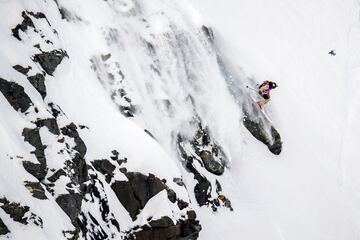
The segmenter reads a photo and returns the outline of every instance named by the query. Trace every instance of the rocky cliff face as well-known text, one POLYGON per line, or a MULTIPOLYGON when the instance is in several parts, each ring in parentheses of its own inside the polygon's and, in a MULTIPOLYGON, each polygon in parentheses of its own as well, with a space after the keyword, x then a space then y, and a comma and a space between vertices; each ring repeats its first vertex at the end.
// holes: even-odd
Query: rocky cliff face
POLYGON ((73 3, 66 1, 18 1, 0 3, 2 9, 13 9, 16 17, 4 22, 0 30, 5 40, 1 54, 0 83, 1 99, 3 140, 8 142, 1 150, 2 170, 7 178, 1 183, 0 200, 0 234, 17 240, 23 231, 38 239, 197 239, 203 230, 195 210, 201 207, 213 212, 234 210, 231 201, 222 187, 222 177, 230 164, 227 142, 218 130, 225 116, 223 105, 240 112, 240 117, 232 121, 244 125, 259 140, 266 144, 275 155, 281 152, 280 136, 270 122, 248 110, 252 100, 245 94, 235 100, 231 95, 231 85, 227 84, 226 65, 219 64, 219 56, 211 29, 188 19, 189 6, 171 1, 95 1, 73 3))

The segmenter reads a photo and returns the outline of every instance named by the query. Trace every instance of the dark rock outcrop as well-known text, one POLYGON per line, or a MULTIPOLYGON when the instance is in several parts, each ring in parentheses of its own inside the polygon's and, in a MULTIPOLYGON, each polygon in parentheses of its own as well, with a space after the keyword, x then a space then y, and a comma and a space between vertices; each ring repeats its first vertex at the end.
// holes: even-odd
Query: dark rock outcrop
POLYGON ((214 42, 214 38, 215 40, 213 30, 209 27, 203 25, 201 29, 202 29, 202 30, 210 42, 214 42))
POLYGON ((41 12, 35 12, 27 11, 27 15, 28 14, 36 18, 37 19, 46 19, 47 21, 47 18, 45 14, 41 12))
POLYGON ((57 170, 52 176, 51 176, 47 178, 51 183, 52 181, 52 183, 57 181, 61 176, 66 176, 66 172, 62 169, 57 170))
POLYGON ((143 208, 144 208, 149 199, 156 195, 158 193, 166 188, 165 184, 158 178, 151 174, 147 176, 140 173, 130 172, 129 171, 126 175, 129 180, 130 183, 134 193, 139 202, 141 210, 143 208))
POLYGON ((199 121, 198 130, 194 138, 191 142, 191 144, 197 155, 199 159, 200 158, 204 165, 206 170, 216 175, 221 175, 224 173, 226 157, 220 146, 219 146, 211 139, 208 127, 204 129, 199 121))
POLYGON ((143 231, 135 232, 134 236, 129 239, 144 240, 175 240, 180 234, 179 227, 175 225, 174 224, 172 220, 168 217, 165 216, 160 219, 151 221, 149 222, 150 228, 148 226, 144 226, 142 227, 143 231))
POLYGON ((83 140, 81 139, 77 130, 77 126, 73 123, 70 124, 62 128, 61 129, 61 133, 74 139, 76 145, 74 148, 79 154, 81 158, 84 158, 87 150, 86 146, 83 140))
POLYGON ((224 171, 224 162, 219 162, 214 159, 213 154, 209 151, 205 150, 201 150, 199 153, 199 155, 204 164, 205 168, 210 172, 216 175, 222 175, 224 171))
POLYGON ((182 210, 188 207, 189 205, 190 204, 180 199, 178 199, 177 202, 179 209, 182 210))
POLYGON ((76 152, 73 157, 71 162, 68 162, 67 166, 74 170, 74 173, 73 178, 76 182, 77 184, 81 184, 85 182, 89 179, 88 172, 88 166, 84 158, 87 150, 87 148, 84 142, 81 138, 77 130, 77 126, 73 123, 72 123, 62 128, 61 129, 61 133, 64 135, 74 139, 75 145, 75 146, 71 149, 76 151, 76 152))
POLYGON ((41 218, 37 216, 33 213, 27 214, 29 212, 30 208, 27 206, 21 206, 20 203, 11 202, 9 201, 5 198, 0 198, 0 206, 4 211, 6 213, 15 221, 20 223, 26 225, 30 222, 32 222, 36 225, 41 227, 43 226, 43 222, 41 218))
POLYGON ((47 174, 47 170, 46 165, 39 164, 30 162, 31 161, 23 161, 23 166, 25 170, 36 178, 40 181, 44 179, 47 174))
POLYGON ((55 118, 50 118, 46 119, 41 119, 36 121, 35 123, 38 128, 45 127, 43 126, 47 127, 50 132, 55 135, 60 135, 60 131, 56 120, 55 118))
POLYGON ((38 199, 43 200, 48 199, 45 194, 45 191, 39 182, 25 182, 25 187, 31 192, 33 197, 38 199))
POLYGON ((20 30, 24 32, 30 27, 35 28, 34 24, 30 17, 27 15, 25 11, 22 12, 23 21, 14 28, 12 30, 13 36, 19 40, 20 41, 22 40, 19 35, 19 32, 20 30))
POLYGON ((1 208, 11 217, 14 221, 19 222, 23 224, 28 224, 27 219, 23 216, 29 211, 29 207, 25 206, 25 207, 22 206, 18 203, 11 203, 6 199, 2 198, 1 200, 0 198, 0 204, 2 204, 1 208))
POLYGON ((280 155, 282 148, 282 143, 280 135, 276 129, 272 126, 270 128, 270 136, 266 130, 264 123, 262 120, 256 120, 251 118, 249 114, 245 114, 244 118, 243 119, 243 123, 244 125, 254 137, 266 145, 270 151, 271 152, 276 155, 280 155))
POLYGON ((30 76, 27 78, 29 81, 38 92, 39 92, 43 99, 45 98, 47 93, 45 83, 45 78, 43 74, 39 73, 35 74, 37 75, 31 76, 30 76))
POLYGON ((52 75, 56 69, 57 67, 62 61, 65 56, 67 56, 66 52, 65 52, 62 50, 54 50, 50 52, 43 52, 39 54, 36 54, 33 58, 34 61, 39 63, 40 65, 44 70, 47 74, 52 75))
POLYGON ((133 220, 135 220, 137 215, 140 211, 140 204, 139 202, 136 198, 130 183, 126 181, 115 181, 111 186, 117 197, 126 210, 128 211, 133 220))
POLYGON ((26 76, 27 76, 27 74, 32 68, 33 67, 29 66, 26 68, 20 65, 14 65, 13 68, 17 71, 21 73, 26 76))
POLYGON ((18 84, 14 82, 10 82, 4 79, 0 78, 0 90, 10 104, 16 111, 20 110, 23 113, 27 111, 29 107, 33 104, 29 97, 25 92, 23 87, 18 84))
MULTIPOLYGON (((222 207, 228 207, 232 212, 231 201, 221 194, 222 202, 217 198, 212 199, 213 190, 212 185, 205 176, 198 171, 195 166, 196 160, 198 163, 202 163, 206 166, 207 158, 214 156, 219 158, 219 153, 217 149, 221 149, 220 147, 216 147, 217 145, 212 141, 207 132, 203 130, 199 134, 199 131, 189 146, 189 141, 178 135, 178 150, 181 157, 187 170, 194 174, 194 178, 197 182, 194 188, 194 194, 199 206, 211 206, 213 211, 217 211, 217 208, 222 207), (206 147, 209 148, 209 146, 212 146, 213 151, 212 155, 209 150, 198 150, 206 147), (195 151, 196 155, 191 151, 186 150, 191 146, 195 151), (205 152, 207 156, 203 156, 205 152)), ((205 167, 208 171, 212 173, 216 173, 216 171, 209 171, 209 169, 215 170, 213 163, 207 167, 205 167)), ((216 192, 219 191, 220 182, 216 182, 216 192)), ((181 209, 181 206, 178 207, 181 209)), ((220 159, 224 159, 224 157, 220 159)))
POLYGON ((0 217, 0 235, 5 235, 11 232, 9 230, 7 227, 4 223, 0 217))
POLYGON ((96 160, 92 162, 92 164, 96 170, 105 175, 107 183, 110 183, 112 178, 114 175, 113 173, 116 167, 108 160, 106 159, 102 159, 104 160, 96 160))
POLYGON ((185 186, 185 183, 184 183, 182 178, 173 178, 173 182, 177 184, 179 186, 183 186, 181 187, 185 186))
POLYGON ((129 181, 115 181, 111 186, 111 187, 122 204, 129 213, 134 221, 142 208, 143 209, 148 201, 162 190, 166 190, 167 192, 169 201, 176 202, 176 193, 172 190, 166 186, 166 184, 152 174, 150 174, 147 176, 140 173, 134 172, 126 172, 125 174, 129 181))
POLYGON ((92 164, 95 168, 95 169, 103 174, 113 175, 113 173, 116 167, 110 161, 106 159, 102 159, 104 160, 94 160, 92 163, 92 164))
POLYGON ((194 189, 195 197, 197 201, 200 206, 206 205, 209 203, 211 196, 210 194, 212 189, 211 183, 207 180, 205 176, 201 175, 198 170, 194 167, 193 163, 194 159, 193 156, 189 156, 187 152, 185 151, 184 146, 185 143, 183 138, 179 135, 178 138, 178 149, 182 159, 184 160, 186 169, 192 173, 194 174, 194 179, 198 182, 195 186, 194 189))
POLYGON ((78 154, 77 153, 73 159, 72 158, 72 163, 70 167, 74 170, 74 173, 73 177, 77 184, 82 184, 87 181, 88 181, 89 177, 88 172, 88 166, 85 159, 83 158, 78 154))
POLYGON ((66 194, 58 196, 59 197, 55 199, 57 203, 69 217, 72 220, 73 224, 76 220, 76 219, 81 211, 82 201, 82 197, 80 194, 76 193, 72 194, 66 194))
POLYGON ((193 210, 187 212, 187 219, 185 220, 180 220, 180 238, 176 238, 179 239, 184 239, 193 240, 197 239, 202 228, 197 219, 196 221, 197 215, 196 217, 196 212, 193 210))
POLYGON ((42 143, 39 131, 39 128, 29 129, 31 128, 24 128, 22 134, 23 138, 24 136, 24 141, 28 142, 28 143, 34 147, 35 147, 35 149, 34 153, 40 163, 45 164, 46 164, 45 154, 44 153, 44 149, 46 148, 42 143))
POLYGON ((196 215, 195 211, 187 211, 187 218, 178 220, 175 224, 169 217, 165 216, 157 220, 153 220, 148 223, 150 224, 140 227, 141 230, 134 233, 129 234, 126 239, 131 240, 135 239, 138 240, 174 240, 178 239, 187 240, 193 240, 197 239, 201 230, 201 226, 196 219, 196 215))
POLYGON ((65 115, 64 114, 60 107, 52 102, 50 102, 49 104, 48 102, 48 107, 49 107, 52 114, 54 118, 57 118, 59 116, 65 115))
POLYGON ((98 240, 106 240, 110 238, 96 219, 90 212, 85 213, 81 212, 79 217, 76 219, 76 223, 74 225, 78 226, 77 227, 77 231, 81 231, 83 236, 89 236, 89 238, 85 237, 85 239, 98 240))
POLYGON ((199 182, 195 185, 194 190, 195 198, 200 206, 206 205, 210 202, 211 194, 212 187, 210 182, 203 176, 197 171, 193 165, 193 161, 191 157, 190 156, 186 164, 186 168, 191 172, 194 174, 194 178, 199 182))
POLYGON ((32 129, 28 128, 24 128, 23 131, 22 135, 24 136, 24 140, 34 147, 35 147, 35 151, 30 152, 35 155, 40 164, 40 166, 36 164, 30 162, 24 161, 23 164, 24 168, 30 173, 34 176, 40 181, 46 176, 47 172, 45 153, 44 151, 46 147, 47 146, 43 145, 40 137, 39 130, 39 128, 32 129))

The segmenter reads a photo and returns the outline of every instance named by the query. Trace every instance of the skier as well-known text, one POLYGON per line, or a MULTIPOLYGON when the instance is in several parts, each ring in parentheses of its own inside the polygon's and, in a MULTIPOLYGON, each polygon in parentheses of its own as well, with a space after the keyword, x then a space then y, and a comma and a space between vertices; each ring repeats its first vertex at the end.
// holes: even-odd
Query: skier
POLYGON ((259 85, 258 89, 258 93, 261 95, 262 99, 259 101, 257 103, 260 109, 262 109, 264 105, 270 101, 270 91, 271 89, 275 89, 277 86, 278 85, 274 82, 267 80, 260 85, 259 85))

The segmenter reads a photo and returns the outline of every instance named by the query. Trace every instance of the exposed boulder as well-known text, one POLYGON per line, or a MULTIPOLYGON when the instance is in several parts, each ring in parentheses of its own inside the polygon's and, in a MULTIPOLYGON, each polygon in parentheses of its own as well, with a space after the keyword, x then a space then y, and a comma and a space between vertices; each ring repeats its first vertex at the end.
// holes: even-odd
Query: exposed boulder
POLYGON ((65 56, 67 56, 66 52, 62 50, 54 50, 50 52, 43 52, 39 54, 34 55, 33 59, 34 61, 39 63, 40 65, 44 70, 47 74, 52 75, 56 69, 57 67, 62 61, 65 56))
POLYGON ((215 160, 213 154, 209 151, 205 150, 201 150, 199 153, 199 155, 204 164, 205 168, 210 172, 216 175, 222 175, 224 171, 224 163, 215 160))
POLYGON ((25 92, 23 87, 18 84, 17 83, 8 81, 4 79, 0 78, 0 90, 10 104, 16 111, 20 110, 23 113, 27 111, 29 107, 33 104, 31 100, 27 94, 25 92))
POLYGON ((177 202, 179 209, 182 210, 188 207, 189 205, 190 204, 184 201, 185 200, 178 199, 177 202))

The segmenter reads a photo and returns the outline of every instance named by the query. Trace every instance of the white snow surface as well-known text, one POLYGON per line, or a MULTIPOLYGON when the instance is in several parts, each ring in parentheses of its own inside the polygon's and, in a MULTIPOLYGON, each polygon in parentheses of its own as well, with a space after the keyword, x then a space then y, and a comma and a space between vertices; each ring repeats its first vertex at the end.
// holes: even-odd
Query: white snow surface
MULTIPOLYGON (((49 201, 34 199, 24 186, 24 181, 37 181, 22 168, 22 159, 36 162, 31 146, 23 141, 22 128, 35 126, 30 123, 38 117, 51 117, 44 103, 53 102, 59 105, 66 115, 63 120, 65 125, 71 122, 89 127, 79 131, 87 147, 86 161, 108 158, 112 150, 117 149, 121 156, 129 158, 126 166, 129 170, 150 173, 167 180, 167 184, 183 199, 191 201, 191 207, 197 211, 202 228, 199 239, 288 240, 360 240, 360 157, 360 29, 360 2, 353 0, 310 1, 222 0, 180 0, 57 0, 71 15, 72 21, 62 20, 54 0, 2 0, 0 4, 0 16, 8 16, 0 22, 0 77, 21 84, 39 111, 38 115, 15 112, 0 93, 0 162, 0 196, 27 206, 44 221, 44 229, 14 223, 0 208, 0 217, 9 228, 12 239, 63 239, 62 230, 72 230, 71 221, 49 194, 49 201), (193 129, 189 123, 194 113, 193 100, 196 110, 216 140, 224 149, 229 159, 223 176, 207 176, 211 184, 220 179, 225 195, 231 200, 234 212, 225 208, 213 213, 209 207, 198 207, 193 191, 194 179, 183 167, 176 150, 176 133, 192 134, 193 129), (216 53, 222 57, 233 73, 235 87, 247 91, 244 85, 269 79, 277 82, 280 87, 272 91, 272 100, 265 108, 282 137, 284 151, 278 156, 273 155, 242 126, 241 97, 224 78, 218 67, 216 53), (25 10, 45 13, 57 35, 50 31, 45 20, 36 22, 56 47, 66 50, 69 57, 64 59, 53 75, 46 78, 47 95, 45 102, 24 76, 11 67, 16 64, 33 67, 34 74, 42 68, 31 61, 31 56, 40 51, 29 47, 39 42, 43 51, 52 50, 31 30, 19 33, 23 41, 16 40, 9 30, 21 21, 21 11, 25 10), (110 94, 120 86, 125 86, 128 95, 140 113, 133 118, 125 118, 119 110, 120 99, 111 99, 110 94), (215 32, 215 47, 208 42, 201 30, 202 25, 210 26, 215 32), (182 176, 188 188, 179 187, 171 180, 182 176), (148 42, 155 48, 156 58, 149 53, 148 42), (111 57, 104 62, 101 56, 109 53, 111 57), (327 53, 332 49, 336 50, 336 57, 327 53), (155 139, 149 136, 143 129, 149 130, 155 139), (115 81, 108 73, 114 73, 115 81), (121 79, 120 69, 125 78, 121 79), (167 102, 171 103, 169 111, 167 102)), ((180 215, 171 204, 166 203, 166 193, 162 191, 148 202, 136 223, 133 223, 113 193, 107 196, 122 229, 127 230, 136 224, 145 224, 148 217, 159 218, 165 214, 174 219, 180 215)), ((61 166, 65 158, 55 154, 61 147, 45 129, 40 132, 43 143, 48 145, 46 152, 49 168, 61 166)))
MULTIPOLYGON (((239 216, 226 219, 224 228, 203 232, 204 239, 216 238, 233 239, 234 228, 239 239, 360 239, 359 196, 359 137, 360 97, 359 20, 359 1, 348 0, 314 1, 281 1, 249 0, 241 1, 225 0, 220 3, 213 0, 193 0, 195 7, 200 11, 206 23, 214 28, 219 41, 218 45, 237 68, 241 68, 258 82, 268 79, 278 82, 279 88, 272 92, 272 101, 267 107, 282 137, 284 150, 278 158, 256 147, 256 143, 248 144, 242 156, 233 161, 230 169, 234 183, 232 193, 236 195, 236 206, 239 216), (337 55, 332 57, 326 53, 335 48, 337 55)), ((214 223, 202 221, 204 225, 214 223)))

